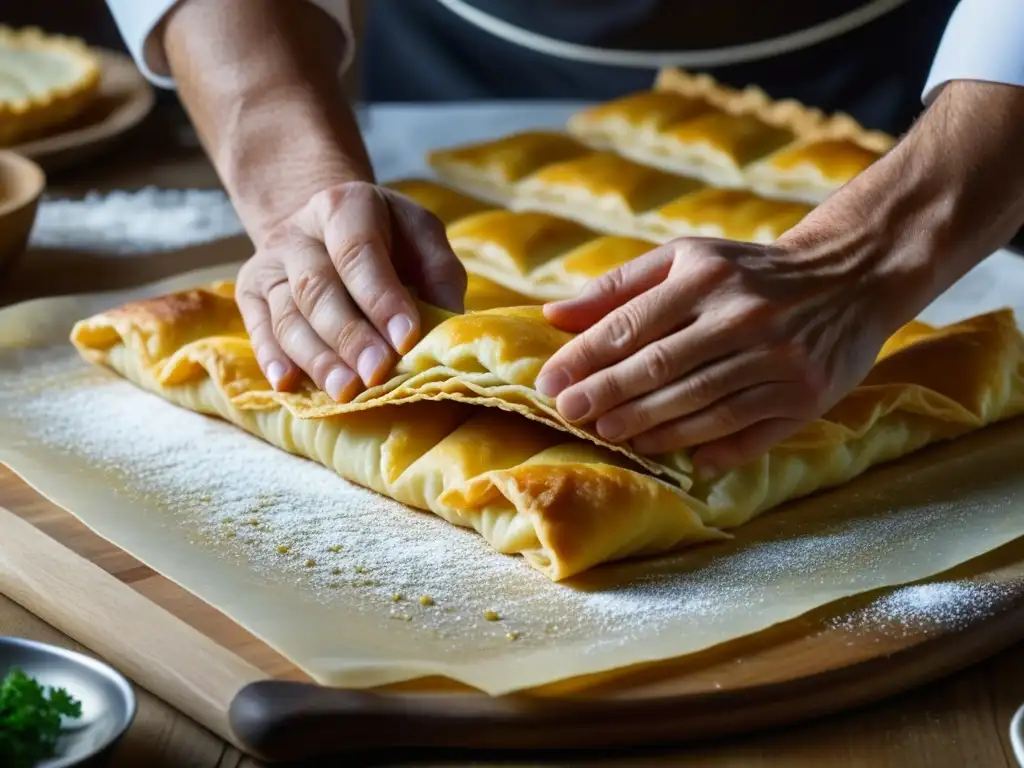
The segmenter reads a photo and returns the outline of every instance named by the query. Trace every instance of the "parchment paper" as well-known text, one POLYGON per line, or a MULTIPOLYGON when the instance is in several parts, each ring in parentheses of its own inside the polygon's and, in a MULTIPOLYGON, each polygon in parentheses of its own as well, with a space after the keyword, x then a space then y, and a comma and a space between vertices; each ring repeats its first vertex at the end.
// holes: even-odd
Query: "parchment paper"
MULTIPOLYGON (((285 557, 279 569, 266 566, 273 536, 250 545, 218 535, 210 525, 220 506, 238 502, 217 495, 226 473, 250 471, 233 465, 228 449, 208 481, 198 481, 188 504, 177 494, 164 494, 152 467, 134 466, 130 446, 112 463, 110 449, 87 440, 70 450, 54 447, 47 424, 71 418, 61 403, 74 403, 76 420, 87 419, 94 394, 98 418, 120 418, 99 408, 100 400, 125 383, 80 361, 65 340, 74 320, 136 297, 158 294, 233 274, 230 267, 190 274, 136 291, 33 301, 0 312, 0 459, 37 489, 81 519, 89 527, 230 616, 325 684, 366 687, 440 674, 495 695, 643 662, 677 657, 756 632, 846 596, 930 577, 1024 536, 1024 422, 1015 420, 874 470, 845 487, 785 507, 741 529, 735 541, 653 561, 604 568, 570 584, 552 584, 519 561, 492 553, 476 535, 351 486, 319 466, 314 480, 345 485, 352 508, 335 510, 341 522, 351 516, 388 533, 394 546, 384 561, 370 563, 371 579, 325 585, 320 562, 306 574, 301 563, 285 557), (440 536, 453 567, 423 571, 437 554, 409 555, 440 536), (415 598, 418 579, 434 585, 436 604, 422 607, 415 598), (500 609, 501 621, 488 621, 484 606, 500 609), (397 604, 388 598, 399 588, 407 592, 397 604)), ((944 322, 1009 304, 1024 318, 1024 260, 1003 253, 994 255, 924 313, 927 319, 944 322)), ((198 433, 252 456, 254 438, 205 417, 180 410, 175 416, 185 438, 198 433)), ((308 473, 310 463, 265 445, 259 461, 308 473)), ((153 412, 174 407, 152 396, 120 390, 126 399, 151 396, 153 412)), ((361 555, 345 551, 338 562, 348 569, 361 555)), ((133 439, 147 439, 144 420, 133 439)), ((292 501, 302 504, 302 488, 292 501)))

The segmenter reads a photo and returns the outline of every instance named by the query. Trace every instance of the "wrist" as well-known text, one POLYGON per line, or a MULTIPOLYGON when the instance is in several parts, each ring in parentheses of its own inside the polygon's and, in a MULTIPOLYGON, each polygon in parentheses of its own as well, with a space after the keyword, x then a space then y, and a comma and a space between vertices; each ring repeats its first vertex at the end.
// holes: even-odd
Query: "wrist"
POLYGON ((164 47, 181 98, 250 236, 259 245, 269 230, 303 206, 318 191, 350 180, 372 181, 372 171, 354 117, 344 97, 337 71, 344 37, 337 25, 325 24, 322 11, 309 3, 283 3, 278 0, 187 0, 172 11, 163 30, 164 47))
POLYGON ((350 181, 373 181, 373 173, 362 147, 354 117, 350 126, 344 126, 345 117, 327 112, 306 93, 282 89, 278 91, 236 95, 226 114, 219 146, 211 149, 211 158, 250 235, 258 243, 276 225, 302 207, 319 191, 350 181), (358 145, 354 151, 345 149, 354 142, 358 145))
POLYGON ((914 317, 981 260, 1006 243, 1024 220, 1024 144, 1019 139, 1019 126, 1024 118, 1024 89, 989 83, 951 83, 903 140, 894 149, 823 203, 780 241, 780 245, 828 254, 834 263, 842 263, 851 279, 867 282, 880 298, 879 311, 888 333, 914 317))

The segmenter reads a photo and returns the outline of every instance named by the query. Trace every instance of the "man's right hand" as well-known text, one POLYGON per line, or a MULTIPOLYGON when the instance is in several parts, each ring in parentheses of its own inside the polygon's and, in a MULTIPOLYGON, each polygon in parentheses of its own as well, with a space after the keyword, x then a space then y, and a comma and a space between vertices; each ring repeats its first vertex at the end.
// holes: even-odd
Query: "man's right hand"
POLYGON ((449 246, 442 223, 433 214, 396 192, 369 183, 354 181, 327 188, 314 195, 307 204, 272 228, 237 277, 236 297, 261 370, 275 389, 286 390, 293 384, 300 368, 335 401, 346 402, 363 389, 383 382, 399 356, 409 350, 420 337, 420 317, 407 285, 424 301, 461 313, 467 274, 449 246))

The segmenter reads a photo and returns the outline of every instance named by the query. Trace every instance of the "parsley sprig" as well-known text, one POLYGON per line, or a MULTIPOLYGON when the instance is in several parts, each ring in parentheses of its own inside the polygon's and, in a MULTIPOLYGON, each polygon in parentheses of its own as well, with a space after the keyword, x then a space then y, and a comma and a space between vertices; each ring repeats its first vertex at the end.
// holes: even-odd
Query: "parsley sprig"
POLYGON ((63 688, 46 688, 19 669, 11 669, 0 684, 0 765, 11 768, 31 768, 40 760, 53 756, 62 726, 61 717, 81 718, 81 703, 75 699, 63 688))

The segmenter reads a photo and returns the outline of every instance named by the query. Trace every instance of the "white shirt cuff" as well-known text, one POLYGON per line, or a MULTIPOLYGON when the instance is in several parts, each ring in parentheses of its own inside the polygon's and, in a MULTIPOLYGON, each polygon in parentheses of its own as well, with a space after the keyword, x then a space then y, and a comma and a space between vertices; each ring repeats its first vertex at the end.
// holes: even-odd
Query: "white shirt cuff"
POLYGON ((954 11, 944 33, 922 94, 922 102, 929 105, 945 84, 953 80, 975 80, 1024 86, 1024 2, 1020 0, 961 0, 954 11))
MULTIPOLYGON (((106 0, 111 13, 132 56, 143 75, 156 86, 171 89, 175 87, 162 46, 153 33, 165 17, 180 0, 106 0)), ((347 70, 355 55, 350 12, 348 0, 305 0, 319 7, 338 23, 345 37, 342 62, 339 71, 339 76, 347 70)))

